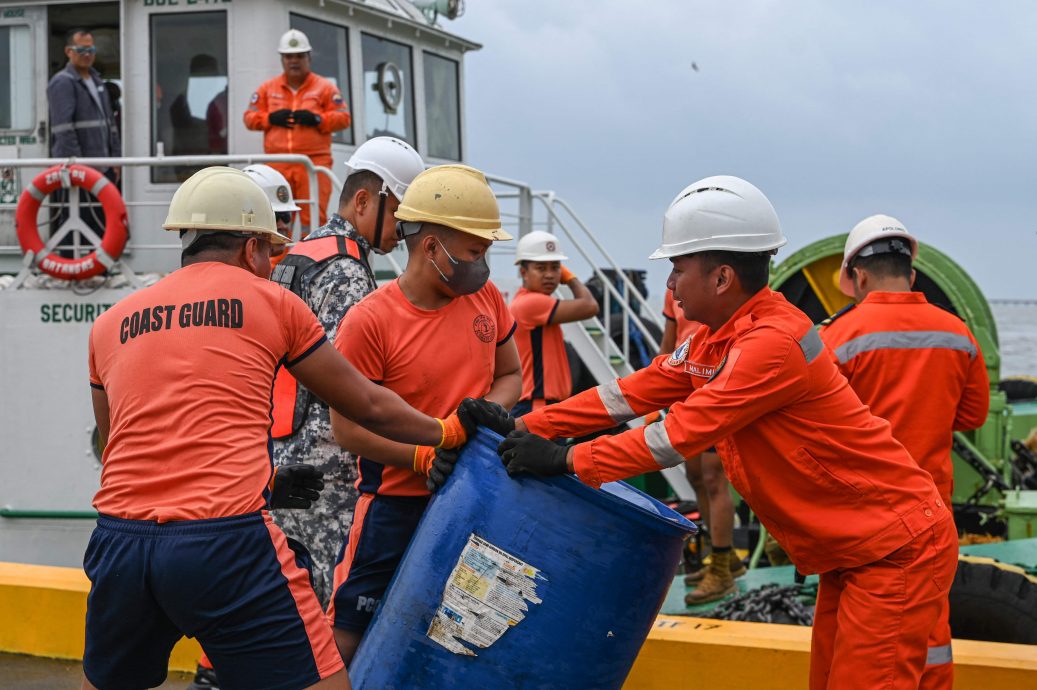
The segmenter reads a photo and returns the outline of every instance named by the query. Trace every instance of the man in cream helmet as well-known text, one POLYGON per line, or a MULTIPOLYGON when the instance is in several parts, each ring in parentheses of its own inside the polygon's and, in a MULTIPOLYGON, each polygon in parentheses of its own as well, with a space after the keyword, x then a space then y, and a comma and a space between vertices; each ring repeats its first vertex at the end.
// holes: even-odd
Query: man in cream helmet
POLYGON ((397 441, 454 447, 464 443, 466 432, 456 416, 441 420, 419 413, 386 388, 371 383, 331 347, 320 324, 302 301, 270 281, 270 246, 288 241, 276 229, 272 208, 262 189, 244 171, 214 166, 197 172, 175 192, 163 228, 180 233, 183 247, 182 267, 155 283, 124 298, 94 322, 89 339, 89 380, 99 437, 104 449, 100 488, 92 502, 100 514, 83 562, 92 586, 86 615, 85 688, 156 687, 164 682, 173 645, 184 635, 198 638, 226 687, 269 688, 298 687, 349 688, 348 678, 309 581, 280 529, 270 522, 267 507, 308 505, 318 494, 321 482, 312 467, 293 465, 272 472, 269 453, 270 395, 276 369, 282 364, 341 414, 397 441))
MULTIPOLYGON (((371 252, 384 253, 397 245, 394 214, 411 181, 425 168, 421 157, 407 142, 391 137, 376 137, 359 146, 345 166, 347 172, 337 211, 326 224, 295 245, 273 271, 272 279, 301 297, 321 323, 329 340, 333 342, 341 321, 352 307, 377 287, 369 261, 371 252)), ((331 594, 332 571, 343 536, 349 530, 356 501, 356 460, 333 439, 327 404, 293 380, 287 372, 281 372, 275 385, 274 424, 274 458, 277 465, 304 462, 314 463, 326 477, 326 488, 322 500, 309 511, 277 511, 273 517, 287 534, 307 544, 312 557, 314 586, 322 605, 327 604, 331 594)))
POLYGON ((685 316, 704 325, 668 356, 660 356, 647 368, 515 419, 486 401, 465 401, 460 407, 507 437, 498 449, 510 474, 556 475, 571 472, 591 486, 681 464, 715 444, 730 482, 783 547, 801 572, 821 575, 811 647, 810 690, 917 688, 928 658, 942 652, 928 643, 956 571, 957 536, 950 512, 931 477, 893 437, 888 423, 872 414, 840 374, 809 318, 768 285, 770 257, 786 242, 775 211, 761 191, 743 179, 717 175, 688 185, 674 200, 664 216, 661 247, 650 257, 673 263, 668 284, 685 316), (662 421, 566 448, 548 439, 584 435, 669 406, 670 414, 662 421))

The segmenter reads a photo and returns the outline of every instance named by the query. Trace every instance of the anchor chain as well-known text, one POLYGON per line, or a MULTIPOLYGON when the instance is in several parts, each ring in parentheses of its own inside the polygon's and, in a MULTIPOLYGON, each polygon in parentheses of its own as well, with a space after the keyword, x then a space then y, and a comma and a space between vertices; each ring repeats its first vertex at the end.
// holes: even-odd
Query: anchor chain
POLYGON ((813 624, 813 610, 803 603, 800 597, 814 593, 814 588, 797 585, 781 586, 774 584, 767 584, 759 588, 748 592, 718 606, 709 614, 703 617, 722 620, 791 624, 808 626, 813 624))

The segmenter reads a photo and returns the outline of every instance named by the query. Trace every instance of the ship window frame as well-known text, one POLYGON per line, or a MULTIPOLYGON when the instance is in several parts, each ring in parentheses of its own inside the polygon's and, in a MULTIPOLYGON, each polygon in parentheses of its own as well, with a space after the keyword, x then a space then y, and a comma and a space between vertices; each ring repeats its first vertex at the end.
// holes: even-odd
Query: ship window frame
MULTIPOLYGON (((363 100, 363 107, 364 141, 380 136, 393 136, 405 141, 418 150, 419 129, 417 116, 416 99, 415 53, 418 46, 372 32, 360 30, 360 46, 361 58, 359 67, 362 81, 359 87, 363 100), (412 130, 408 136, 402 136, 398 133, 382 134, 374 133, 371 128, 371 122, 367 110, 367 98, 379 99, 378 95, 373 92, 369 94, 362 76, 366 74, 364 42, 365 36, 378 41, 394 44, 406 49, 408 53, 408 64, 403 76, 410 75, 410 81, 409 88, 403 93, 406 100, 409 90, 409 103, 410 119, 412 130)), ((406 115, 404 121, 406 129, 406 115)))
MULTIPOLYGON (((38 106, 36 94, 35 69, 37 60, 35 27, 31 22, 20 22, 0 23, 0 28, 11 30, 21 28, 25 29, 28 46, 26 52, 29 69, 19 71, 28 77, 21 81, 23 88, 28 90, 21 96, 29 104, 28 121, 26 128, 14 128, 14 105, 15 97, 22 91, 16 91, 15 85, 19 83, 16 79, 8 79, 9 90, 8 99, 11 112, 12 126, 8 128, 0 128, 0 131, 13 135, 32 135, 36 133, 38 117, 38 106)), ((13 76, 15 64, 12 60, 7 76, 13 76)))
MULTIPOLYGON (((289 27, 305 33, 313 45, 312 38, 309 33, 293 24, 293 19, 298 18, 310 22, 326 25, 334 29, 342 31, 345 39, 343 52, 345 59, 345 87, 340 83, 335 84, 345 100, 350 113, 350 126, 332 133, 332 143, 353 146, 356 142, 355 119, 352 83, 352 63, 350 51, 351 42, 350 27, 325 19, 321 19, 297 12, 289 12, 289 27)), ((311 55, 311 68, 314 73, 327 79, 328 75, 313 68, 311 55)), ((343 75, 335 75, 336 79, 340 79, 343 75)), ((336 54, 336 59, 342 56, 336 54)))
POLYGON ((464 147, 462 132, 461 66, 461 60, 445 56, 427 49, 422 49, 424 101, 426 149, 428 157, 459 162, 463 161, 464 147), (453 64, 454 70, 454 75, 456 118, 455 122, 457 142, 457 157, 440 155, 432 152, 432 141, 433 131, 429 121, 429 84, 428 71, 429 57, 453 64))
MULTIPOLYGON (((223 62, 227 84, 228 98, 228 124, 229 122, 229 86, 232 73, 230 66, 230 14, 227 8, 212 8, 183 12, 154 12, 147 15, 148 25, 149 97, 149 116, 150 150, 152 156, 157 156, 159 143, 157 127, 158 123, 158 114, 156 110, 157 62, 155 53, 157 44, 155 39, 156 23, 168 19, 180 19, 186 17, 222 15, 224 25, 223 40, 223 62)), ((162 184, 177 185, 182 184, 183 180, 169 180, 156 178, 160 171, 174 171, 175 178, 178 166, 150 166, 149 180, 151 184, 162 184)), ((227 150, 222 154, 210 152, 202 155, 229 155, 231 149, 228 135, 227 150)), ((176 154, 166 151, 163 146, 163 153, 167 156, 176 154)), ((186 166, 198 170, 205 166, 186 166)), ((163 99, 172 97, 163 93, 163 99)))

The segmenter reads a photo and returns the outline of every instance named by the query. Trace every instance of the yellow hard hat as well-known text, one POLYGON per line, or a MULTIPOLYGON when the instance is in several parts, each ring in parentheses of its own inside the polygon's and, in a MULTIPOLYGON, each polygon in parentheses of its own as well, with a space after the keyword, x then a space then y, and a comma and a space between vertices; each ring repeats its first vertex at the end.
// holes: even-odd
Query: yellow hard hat
POLYGON ((238 169, 222 166, 213 166, 198 171, 184 182, 174 193, 163 228, 174 231, 187 230, 240 232, 260 235, 274 244, 286 244, 290 239, 277 231, 275 218, 271 203, 264 190, 246 173, 238 169))
POLYGON ((414 178, 407 190, 395 215, 398 220, 406 222, 427 222, 441 225, 482 238, 496 241, 513 239, 511 235, 502 229, 499 209, 496 198, 483 173, 471 167, 457 164, 437 166, 427 169, 414 178))

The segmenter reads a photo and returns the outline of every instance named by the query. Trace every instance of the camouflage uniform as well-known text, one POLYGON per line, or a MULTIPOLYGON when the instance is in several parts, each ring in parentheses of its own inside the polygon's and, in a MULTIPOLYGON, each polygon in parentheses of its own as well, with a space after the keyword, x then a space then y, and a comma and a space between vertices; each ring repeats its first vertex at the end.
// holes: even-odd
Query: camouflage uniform
MULTIPOLYGON (((328 405, 313 395, 303 425, 296 434, 288 438, 274 441, 274 460, 277 465, 302 462, 313 464, 324 474, 325 489, 310 510, 282 510, 273 512, 274 520, 285 533, 306 545, 313 559, 314 587, 321 603, 326 606, 331 595, 332 571, 351 523, 358 494, 354 485, 357 478, 356 458, 338 445, 332 436, 328 405)), ((303 297, 324 328, 329 340, 333 342, 340 322, 350 308, 377 287, 370 268, 353 259, 344 256, 314 268, 311 275, 302 275, 303 297)), ((311 239, 339 235, 355 240, 365 258, 370 252, 370 244, 343 218, 334 213, 328 223, 310 234, 311 239)))

